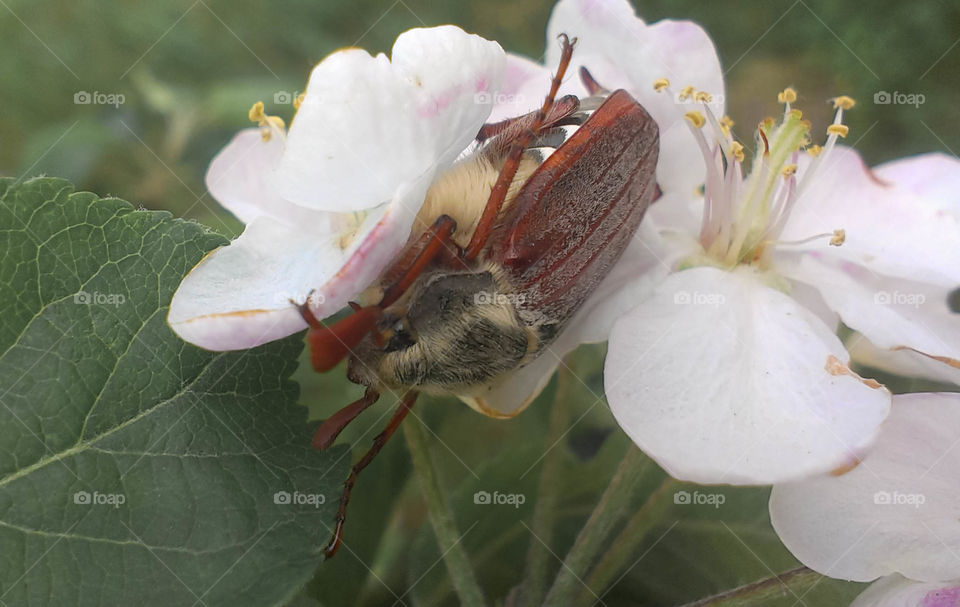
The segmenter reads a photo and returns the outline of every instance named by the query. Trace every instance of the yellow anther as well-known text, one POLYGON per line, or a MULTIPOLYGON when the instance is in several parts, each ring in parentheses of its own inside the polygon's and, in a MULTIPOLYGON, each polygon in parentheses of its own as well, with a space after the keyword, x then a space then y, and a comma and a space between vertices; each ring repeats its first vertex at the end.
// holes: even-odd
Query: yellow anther
POLYGON ((855 100, 850 97, 845 95, 842 95, 831 100, 835 108, 839 109, 848 110, 855 106, 855 100))
POLYGON ((685 86, 681 91, 678 97, 679 101, 683 101, 693 96, 695 92, 694 86, 685 86))
POLYGON ((694 127, 699 128, 703 127, 705 123, 705 116, 698 111, 692 111, 685 114, 685 117, 694 127))
POLYGON ((822 151, 822 147, 819 145, 812 145, 805 150, 810 156, 816 157, 820 155, 822 151))
POLYGON ((731 142, 731 153, 734 158, 737 162, 744 162, 745 157, 743 145, 736 141, 731 142))
POLYGON ((653 87, 656 92, 660 92, 670 86, 669 80, 665 78, 661 78, 654 81, 653 87))
POLYGON ((797 95, 796 91, 792 87, 788 87, 778 94, 778 101, 781 103, 794 103, 797 99, 797 95))
POLYGON ((263 141, 268 141, 271 137, 271 131, 273 127, 283 132, 285 125, 284 121, 279 116, 272 116, 265 114, 263 102, 257 101, 251 108, 248 113, 249 119, 264 128, 262 132, 262 137, 263 141))
POLYGON ((829 243, 832 246, 840 246, 844 244, 846 235, 844 229, 838 229, 833 232, 833 235, 829 243))
POLYGON ((295 109, 298 110, 301 106, 304 100, 304 93, 300 93, 298 96, 293 99, 292 104, 295 109))
POLYGON ((785 166, 784 166, 781 172, 784 178, 788 178, 796 174, 797 168, 798 168, 796 164, 790 164, 785 166))
POLYGON ((712 101, 712 96, 708 93, 704 91, 700 91, 695 94, 695 101, 702 103, 708 103, 712 101))
POLYGON ((262 101, 258 101, 251 107, 248 113, 249 121, 260 124, 265 121, 266 116, 264 110, 264 105, 262 101))
POLYGON ((849 132, 849 127, 845 125, 841 124, 833 124, 827 127, 827 133, 831 135, 838 135, 841 137, 845 138, 849 132))

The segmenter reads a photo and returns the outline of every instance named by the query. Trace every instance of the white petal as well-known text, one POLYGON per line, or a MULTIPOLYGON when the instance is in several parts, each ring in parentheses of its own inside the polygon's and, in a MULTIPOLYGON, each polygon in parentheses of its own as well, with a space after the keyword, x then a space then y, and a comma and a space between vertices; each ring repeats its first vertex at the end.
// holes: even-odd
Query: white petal
MULTIPOLYGON (((849 148, 836 147, 814 176, 814 180, 798 200, 781 238, 785 241, 801 240, 814 235, 844 228, 847 238, 841 247, 828 247, 826 237, 793 249, 817 251, 824 255, 857 263, 877 273, 951 287, 960 284, 960 216, 946 212, 906 189, 894 187, 881 181, 865 166, 857 153, 849 148)), ((804 169, 809 163, 805 154, 801 164, 804 169)))
POLYGON ((269 177, 278 164, 284 150, 283 138, 274 135, 267 140, 262 139, 260 128, 249 128, 241 131, 213 158, 205 177, 205 184, 213 198, 246 224, 265 216, 290 225, 301 225, 305 222, 316 222, 317 213, 286 201, 278 195, 269 177))
POLYGON ((286 150, 272 181, 283 197, 306 207, 335 211, 351 211, 371 208, 392 199, 399 186, 430 176, 449 165, 474 138, 492 108, 481 100, 498 91, 504 68, 504 54, 499 45, 451 26, 406 31, 398 37, 392 51, 392 61, 382 54, 372 57, 360 48, 335 52, 314 68, 307 86, 305 97, 287 136, 286 150))
POLYGON ((960 160, 942 153, 929 153, 888 162, 874 168, 874 172, 880 179, 900 188, 907 189, 939 209, 960 215, 960 160))
POLYGON ((732 272, 702 267, 675 273, 657 287, 653 296, 618 320, 611 335, 605 371, 606 393, 615 417, 634 442, 676 478, 703 483, 769 484, 841 467, 860 455, 872 440, 890 405, 889 391, 852 374, 846 366, 847 355, 840 342, 818 318, 783 293, 764 285, 748 267, 732 272))
POLYGON ((960 370, 960 315, 951 312, 947 303, 949 290, 908 280, 883 277, 850 263, 832 263, 825 258, 805 255, 794 265, 781 267, 782 271, 793 278, 811 284, 817 288, 829 307, 838 312, 845 324, 861 333, 877 346, 891 350, 912 349, 937 359, 944 365, 960 370))
POLYGON ((957 607, 960 603, 960 580, 954 580, 949 582, 931 583, 917 582, 895 574, 881 578, 875 582, 862 593, 851 603, 850 607, 957 607))
POLYGON ((960 385, 960 369, 951 366, 911 350, 900 350, 894 351, 877 347, 861 334, 855 333, 844 341, 854 363, 905 377, 913 377, 960 385))
POLYGON ((311 309, 317 318, 323 318, 337 311, 374 281, 402 248, 407 240, 414 217, 405 211, 404 201, 423 200, 428 183, 417 183, 399 195, 397 200, 362 214, 361 224, 348 228, 353 237, 342 236, 334 227, 346 216, 316 211, 316 222, 295 228, 268 217, 255 219, 235 242, 209 253, 185 278, 174 295, 168 315, 168 322, 175 332, 187 341, 211 350, 229 350, 253 347, 304 329, 306 325, 291 300, 303 302, 312 291, 311 309))
POLYGON ((799 482, 774 486, 770 503, 771 521, 779 536, 794 555, 807 566, 830 577, 860 581, 869 581, 886 574, 897 573, 918 581, 945 581, 960 577, 960 498, 960 450, 956 431, 960 424, 960 394, 901 394, 894 397, 894 405, 873 449, 857 467, 839 476, 826 475, 799 482))
POLYGON ((684 113, 696 108, 653 90, 653 82, 667 77, 676 93, 688 85, 712 95, 711 109, 719 118, 724 112, 724 85, 722 72, 715 47, 706 32, 697 24, 687 21, 662 20, 649 26, 638 18, 627 0, 561 0, 554 8, 548 27, 547 46, 547 66, 556 66, 559 60, 559 47, 555 39, 561 32, 578 38, 572 61, 574 67, 585 66, 603 86, 609 89, 624 88, 654 117, 660 128, 660 156, 657 172, 658 182, 663 189, 690 193, 704 181, 704 166, 700 152, 683 118, 684 113))

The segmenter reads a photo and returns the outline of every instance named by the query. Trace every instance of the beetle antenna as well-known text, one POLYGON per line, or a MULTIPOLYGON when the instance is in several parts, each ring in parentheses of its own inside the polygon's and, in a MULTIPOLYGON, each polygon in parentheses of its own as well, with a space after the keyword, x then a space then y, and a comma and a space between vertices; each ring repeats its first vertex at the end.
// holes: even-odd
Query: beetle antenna
POLYGON ((590 96, 604 96, 609 94, 610 92, 607 88, 600 85, 597 81, 585 66, 581 66, 579 70, 579 75, 584 86, 587 90, 590 96))
POLYGON ((323 552, 327 558, 333 557, 342 543, 343 532, 346 510, 355 483, 360 472, 365 469, 382 449, 386 442, 394 433, 409 412, 419 393, 412 390, 404 395, 399 406, 383 431, 374 438, 373 445, 361 459, 352 467, 349 475, 344 484, 338 507, 333 535, 323 552))

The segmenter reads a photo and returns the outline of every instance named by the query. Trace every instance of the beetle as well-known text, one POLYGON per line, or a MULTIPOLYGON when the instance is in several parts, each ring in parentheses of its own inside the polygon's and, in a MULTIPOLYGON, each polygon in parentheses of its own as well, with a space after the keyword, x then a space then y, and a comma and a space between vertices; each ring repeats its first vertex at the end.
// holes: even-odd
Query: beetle
POLYGON ((329 326, 319 321, 303 303, 299 310, 307 323, 312 365, 318 371, 326 371, 348 358, 348 380, 367 387, 363 397, 326 419, 314 436, 313 446, 322 450, 332 445, 340 431, 386 391, 404 393, 398 408, 369 451, 352 467, 339 502, 335 528, 324 554, 332 558, 341 544, 347 505, 358 474, 371 462, 409 412, 420 392, 456 395, 487 415, 498 415, 483 404, 482 395, 486 386, 531 362, 549 346, 622 254, 656 193, 655 172, 659 151, 659 131, 653 119, 625 90, 607 92, 581 67, 581 76, 591 97, 582 100, 571 95, 555 99, 575 44, 561 34, 562 58, 542 107, 530 114, 484 126, 477 135, 477 148, 433 183, 417 219, 430 226, 410 242, 373 288, 375 305, 351 304, 354 313, 329 326), (545 159, 541 148, 556 148, 545 159), (569 136, 565 127, 577 127, 569 136))

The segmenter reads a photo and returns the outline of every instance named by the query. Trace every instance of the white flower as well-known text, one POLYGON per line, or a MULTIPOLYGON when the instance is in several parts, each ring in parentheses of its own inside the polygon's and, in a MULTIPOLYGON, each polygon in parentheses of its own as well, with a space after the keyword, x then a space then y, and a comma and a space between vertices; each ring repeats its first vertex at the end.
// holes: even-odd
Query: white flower
MULTIPOLYGON (((826 475, 773 487, 770 503, 771 522, 783 542, 798 559, 812 569, 830 577, 866 582, 895 573, 919 582, 943 582, 960 579, 960 502, 960 450, 957 430, 960 426, 960 393, 896 395, 892 412, 883 426, 875 446, 857 467, 838 476, 826 475)), ((897 585, 892 580, 883 586, 897 585)))
MULTIPOLYGON (((960 365, 960 322, 947 312, 943 294, 960 283, 960 237, 953 188, 930 185, 940 180, 955 184, 960 170, 958 161, 911 160, 881 167, 881 177, 866 168, 855 152, 836 144, 848 131, 841 118, 854 101, 842 95, 833 100, 837 112, 822 147, 813 144, 812 127, 795 107, 796 91, 782 91, 783 118, 763 121, 755 132, 751 170, 745 174, 747 150, 733 136, 733 122, 722 115, 724 89, 719 64, 709 38, 694 24, 666 21, 646 26, 622 0, 562 0, 552 12, 550 36, 562 31, 579 39, 575 59, 606 89, 625 88, 646 106, 660 126, 663 145, 657 175, 663 195, 650 209, 632 252, 616 268, 605 299, 590 306, 594 328, 604 328, 600 318, 615 319, 605 371, 607 399, 619 423, 635 442, 676 478, 705 483, 769 484, 848 466, 863 456, 889 409, 890 393, 878 383, 860 378, 849 369, 850 356, 835 334, 840 319, 881 347, 913 352, 944 367, 960 365), (900 294, 928 293, 928 307, 903 309, 900 294), (885 305, 883 292, 897 294, 885 305)), ((531 79, 540 66, 509 57, 505 85, 513 104, 530 103, 531 79)), ((495 109, 497 118, 517 108, 495 109)), ((582 92, 571 82, 567 91, 582 92)))
POLYGON ((477 101, 498 91, 504 68, 504 54, 499 45, 450 26, 411 30, 397 37, 390 60, 383 54, 373 57, 359 48, 335 52, 314 68, 289 133, 280 119, 264 115, 262 104, 255 105, 250 115, 261 127, 242 131, 213 160, 205 180, 212 195, 247 224, 243 234, 229 245, 213 251, 191 271, 175 293, 168 316, 169 325, 184 339, 211 350, 246 349, 307 328, 293 301, 303 303, 311 293, 310 308, 318 319, 331 315, 368 287, 406 244, 414 225, 430 183, 468 146, 490 113, 490 104, 477 101))
POLYGON ((960 602, 960 580, 932 583, 916 582, 894 574, 880 579, 869 587, 854 600, 849 607, 956 607, 960 602))

